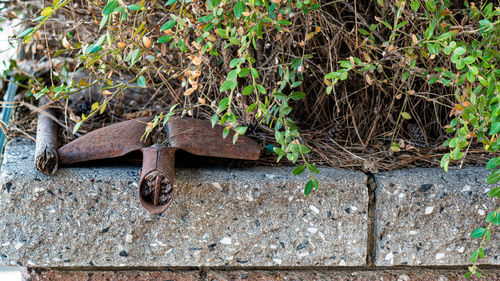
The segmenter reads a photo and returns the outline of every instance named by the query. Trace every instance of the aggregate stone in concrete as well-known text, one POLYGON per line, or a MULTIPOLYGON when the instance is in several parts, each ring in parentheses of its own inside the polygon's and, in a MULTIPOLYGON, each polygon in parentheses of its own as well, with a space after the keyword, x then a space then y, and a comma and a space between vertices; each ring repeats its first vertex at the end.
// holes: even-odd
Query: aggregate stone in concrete
POLYGON ((303 185, 308 178, 291 176, 291 168, 256 168, 234 169, 225 168, 177 169, 174 201, 162 216, 150 216, 140 205, 136 195, 139 166, 62 168, 54 176, 46 176, 34 170, 33 162, 34 143, 18 140, 7 145, 1 171, 0 192, 0 264, 38 267, 49 266, 216 266, 357 266, 365 264, 367 239, 367 190, 364 173, 323 168, 319 175, 320 189, 311 193, 306 199, 303 194, 303 185))
MULTIPOLYGON (((375 264, 379 266, 404 265, 416 266, 421 265, 464 265, 469 263, 470 254, 479 247, 480 240, 470 238, 470 232, 478 227, 486 226, 485 218, 487 214, 497 208, 497 203, 486 195, 492 186, 484 182, 489 174, 484 168, 466 168, 459 170, 451 170, 447 173, 440 168, 420 168, 383 173, 376 177, 377 186, 376 197, 375 225, 376 231, 376 253, 375 264)), ((500 264, 500 232, 493 231, 489 242, 485 243, 484 250, 486 257, 481 263, 488 264, 500 264)))

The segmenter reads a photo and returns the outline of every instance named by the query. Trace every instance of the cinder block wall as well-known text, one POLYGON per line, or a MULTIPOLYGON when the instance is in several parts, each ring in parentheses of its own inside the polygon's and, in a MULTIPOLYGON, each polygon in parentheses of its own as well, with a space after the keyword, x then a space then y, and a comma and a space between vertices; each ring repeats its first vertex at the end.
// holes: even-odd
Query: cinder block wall
MULTIPOLYGON (((470 239, 468 234, 476 227, 484 225, 484 216, 499 203, 487 198, 488 185, 484 181, 488 173, 482 168, 470 168, 446 173, 440 169, 412 169, 369 175, 360 172, 324 168, 319 175, 320 190, 304 198, 302 186, 306 179, 290 175, 291 168, 268 168, 229 169, 225 168, 182 169, 176 170, 176 186, 173 204, 162 216, 152 216, 142 209, 137 198, 138 166, 77 167, 60 169, 55 176, 45 176, 34 169, 32 161, 34 144, 25 140, 14 140, 6 146, 0 177, 0 264, 23 266, 26 280, 313 280, 458 280, 466 271, 470 253, 478 247, 479 241, 470 239)), ((500 233, 494 230, 491 240, 485 247, 484 269, 492 280, 500 279, 500 233)))

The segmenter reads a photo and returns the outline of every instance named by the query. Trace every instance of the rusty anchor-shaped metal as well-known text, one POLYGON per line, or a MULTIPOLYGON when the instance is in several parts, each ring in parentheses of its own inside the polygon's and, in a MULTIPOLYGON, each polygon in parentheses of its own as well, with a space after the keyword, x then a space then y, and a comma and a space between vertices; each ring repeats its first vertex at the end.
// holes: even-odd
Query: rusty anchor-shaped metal
POLYGON ((152 137, 141 140, 147 125, 153 117, 146 117, 137 119, 125 121, 95 130, 65 145, 58 150, 59 164, 68 164, 86 161, 113 158, 125 155, 134 151, 140 150, 143 155, 143 163, 140 171, 139 192, 139 198, 142 205, 148 212, 155 215, 160 214, 167 209, 171 202, 174 188, 174 169, 175 151, 180 149, 195 155, 248 160, 257 160, 260 155, 260 148, 255 141, 245 136, 240 136, 234 145, 230 138, 223 139, 223 127, 219 125, 212 127, 208 120, 189 118, 170 119, 164 129, 166 144, 152 144, 152 137))

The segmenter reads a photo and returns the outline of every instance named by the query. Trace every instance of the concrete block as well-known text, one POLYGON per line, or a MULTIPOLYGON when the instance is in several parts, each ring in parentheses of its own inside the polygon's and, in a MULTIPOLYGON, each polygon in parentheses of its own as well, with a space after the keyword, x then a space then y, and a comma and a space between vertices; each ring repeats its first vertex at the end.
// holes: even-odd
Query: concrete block
MULTIPOLYGON (((469 233, 479 226, 486 226, 485 218, 487 214, 497 208, 497 203, 486 195, 492 186, 484 183, 489 173, 483 168, 465 168, 461 170, 451 170, 447 173, 438 168, 419 168, 382 173, 376 177, 377 186, 375 219, 376 229, 376 253, 375 264, 379 266, 406 265, 412 266, 427 265, 468 265, 470 254, 479 247, 480 240, 470 238, 469 233)), ((500 232, 493 231, 490 242, 486 243, 484 247, 486 258, 481 262, 487 264, 500 264, 500 232)))
POLYGON ((360 172, 322 169, 319 176, 320 190, 304 198, 303 188, 306 178, 291 176, 291 167, 279 168, 268 167, 240 169, 215 168, 181 169, 176 170, 176 188, 173 203, 162 216, 151 216, 141 207, 136 194, 139 166, 115 166, 62 168, 54 176, 45 176, 33 168, 33 143, 22 140, 11 142, 6 146, 0 181, 0 264, 36 267, 54 266, 67 267, 90 266, 106 267, 145 266, 338 266, 362 266, 366 260, 368 198, 365 175, 360 172))

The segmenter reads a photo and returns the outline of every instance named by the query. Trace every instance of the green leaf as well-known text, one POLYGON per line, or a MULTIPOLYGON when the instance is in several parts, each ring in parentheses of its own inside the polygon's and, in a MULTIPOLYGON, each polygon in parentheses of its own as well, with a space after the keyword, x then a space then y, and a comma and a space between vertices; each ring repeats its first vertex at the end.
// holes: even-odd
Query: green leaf
POLYGON ((468 65, 473 63, 475 62, 475 58, 471 56, 468 56, 463 59, 464 63, 468 65))
POLYGON ((466 50, 462 47, 459 47, 455 49, 453 53, 455 55, 461 56, 461 55, 465 54, 466 50))
POLYGON ((286 154, 287 153, 283 150, 277 147, 274 147, 273 150, 275 153, 281 156, 285 156, 286 154))
POLYGON ((146 88, 146 81, 145 77, 141 75, 137 80, 137 82, 139 86, 144 88, 145 86, 146 88))
POLYGON ((173 20, 170 20, 163 25, 160 29, 160 31, 163 31, 171 29, 177 22, 178 21, 171 19, 173 20))
POLYGON ((36 18, 31 21, 36 22, 42 20, 46 18, 46 16, 40 16, 36 18))
POLYGON ((99 27, 99 29, 102 29, 106 24, 109 18, 109 15, 106 15, 102 17, 99 27))
POLYGON ((319 188, 319 183, 317 179, 313 179, 313 186, 317 191, 319 188))
POLYGON ((488 177, 486 180, 487 183, 492 184, 493 184, 499 181, 500 179, 500 170, 494 170, 488 177))
POLYGON ((309 180, 306 184, 304 190, 304 195, 307 196, 309 195, 312 190, 313 186, 313 184, 312 180, 309 180))
POLYGON ((251 95, 249 94, 253 93, 254 89, 254 86, 253 85, 249 85, 245 87, 242 92, 243 95, 251 95))
POLYGON ((236 18, 240 18, 245 10, 245 6, 244 2, 240 0, 240 1, 237 2, 234 7, 234 13, 236 17, 236 18))
MULTIPOLYGON (((226 97, 220 100, 219 104, 218 108, 217 113, 219 113, 223 111, 227 108, 229 100, 229 99, 230 98, 226 97)), ((223 123, 222 121, 221 123, 223 123)))
POLYGON ((494 211, 493 211, 489 213, 485 219, 485 221, 489 223, 489 222, 493 221, 493 220, 497 215, 498 214, 494 211))
POLYGON ((103 9, 102 14, 104 15, 108 15, 112 13, 118 5, 118 1, 116 0, 109 0, 108 2, 103 9))
POLYGON ((300 165, 298 166, 292 171, 292 175, 296 175, 294 176, 302 174, 305 170, 306 166, 304 165, 300 165))
POLYGON ((87 48, 87 50, 86 54, 91 54, 97 52, 103 48, 100 45, 92 44, 87 48))
POLYGON ((259 77, 258 71, 254 68, 252 68, 250 69, 252 77, 256 79, 260 78, 259 77))
POLYGON ((331 72, 325 75, 325 79, 331 79, 336 78, 340 75, 339 74, 338 72, 331 72))
POLYGON ((436 7, 435 2, 434 4, 434 0, 425 0, 425 3, 430 12, 433 13, 435 11, 436 7))
POLYGON ((305 145, 300 145, 299 149, 301 153, 306 154, 310 153, 310 149, 305 145))
POLYGON ((49 16, 53 13, 54 9, 50 6, 45 8, 39 13, 43 16, 49 16))
POLYGON ((321 173, 320 172, 314 164, 308 164, 308 167, 311 172, 319 174, 317 173, 321 173))
POLYGON ((485 241, 489 241, 491 236, 491 231, 489 230, 487 230, 484 237, 485 241))
POLYGON ((273 95, 276 100, 280 101, 285 99, 286 97, 286 95, 280 92, 275 92, 273 95))
POLYGON ((411 3, 411 9, 416 12, 418 11, 420 6, 420 2, 417 0, 412 0, 411 3))
POLYGON ((498 226, 499 224, 500 226, 500 216, 497 212, 497 215, 493 221, 494 225, 498 226))
POLYGON ((228 137, 226 136, 228 136, 230 131, 228 127, 225 127, 223 130, 223 137, 224 139, 228 137))
POLYGON ((31 33, 35 30, 33 29, 35 28, 31 27, 27 29, 22 32, 16 37, 21 38, 22 38, 31 33))
POLYGON ((244 135, 246 132, 248 127, 244 126, 239 126, 234 130, 240 135, 244 135))
POLYGON ((187 50, 188 52, 187 47, 184 42, 183 39, 178 39, 178 40, 177 44, 179 48, 182 52, 187 52, 187 50))
POLYGON ((480 247, 478 250, 479 254, 479 258, 484 258, 484 252, 482 248, 480 247))
POLYGON ((291 22, 286 20, 280 20, 276 22, 279 24, 282 25, 291 25, 291 22))
POLYGON ((226 81, 222 84, 220 88, 220 92, 222 92, 226 91, 230 89, 234 89, 236 85, 236 81, 230 80, 231 81, 226 81))
POLYGON ((235 133, 233 136, 232 142, 234 145, 237 141, 239 137, 239 134, 235 133))
POLYGON ((492 188, 488 194, 489 197, 493 198, 498 197, 496 198, 500 198, 500 187, 494 187, 496 188, 492 188))
POLYGON ((239 77, 244 77, 248 76, 249 72, 250 72, 249 68, 243 68, 243 70, 242 68, 238 74, 239 77))
POLYGON ((252 111, 255 109, 256 105, 256 103, 253 103, 248 107, 247 112, 248 113, 254 112, 252 111))
POLYGON ((130 5, 127 7, 129 10, 136 11, 142 10, 144 7, 142 5, 138 4, 133 4, 131 5, 130 5))
POLYGON ((73 130, 73 134, 77 134, 76 133, 79 129, 83 123, 83 121, 78 121, 80 122, 77 122, 73 130))
POLYGON ((406 112, 402 112, 401 115, 404 119, 409 120, 411 119, 411 115, 410 114, 406 112))
POLYGON ((265 89, 263 85, 259 84, 256 85, 258 91, 262 94, 264 95, 267 94, 267 90, 265 89))
POLYGON ((488 162, 486 166, 486 169, 489 170, 496 168, 500 163, 500 157, 493 157, 495 158, 491 158, 488 162))
POLYGON ((500 122, 494 122, 492 127, 489 133, 489 135, 493 135, 499 133, 500 131, 500 122))
POLYGON ((175 4, 178 0, 168 0, 166 4, 164 5, 171 5, 175 4))
POLYGON ((485 233, 487 229, 482 227, 476 229, 469 235, 473 238, 478 238, 482 237, 485 233))
POLYGON ((473 263, 473 264, 477 262, 479 254, 479 251, 477 250, 475 251, 471 254, 470 259, 471 263, 473 263))
POLYGON ((218 116, 219 115, 215 114, 211 117, 211 122, 212 128, 215 126, 218 120, 218 116))
POLYGON ((131 65, 134 65, 136 61, 138 56, 139 56, 140 50, 141 49, 137 49, 133 51, 131 56, 131 60, 130 61, 131 65))
POLYGON ((166 36, 163 36, 158 39, 158 43, 166 43, 172 40, 173 37, 169 35, 164 35, 166 36))
POLYGON ((305 93, 301 92, 295 92, 291 94, 290 94, 289 98, 293 99, 294 100, 299 100, 305 97, 305 93))

